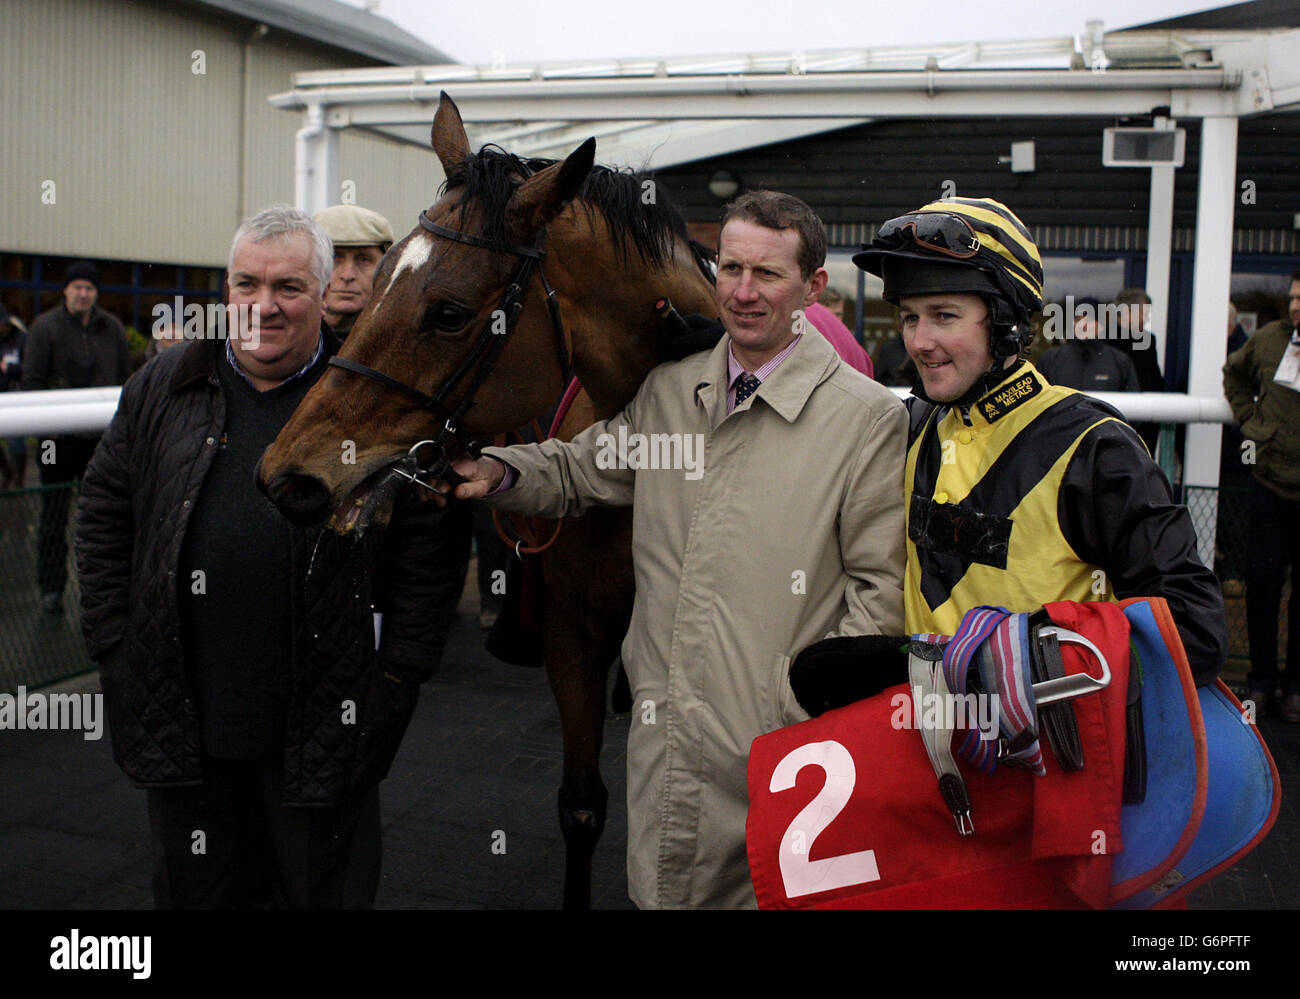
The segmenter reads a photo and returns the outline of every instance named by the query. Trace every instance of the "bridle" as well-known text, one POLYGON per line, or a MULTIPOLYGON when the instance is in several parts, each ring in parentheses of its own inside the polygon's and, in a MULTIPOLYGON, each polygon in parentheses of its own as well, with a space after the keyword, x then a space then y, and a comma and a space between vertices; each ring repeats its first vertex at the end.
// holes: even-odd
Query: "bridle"
POLYGON ((535 273, 541 280, 555 336, 564 382, 569 382, 570 364, 558 299, 541 269, 546 233, 543 227, 531 247, 485 239, 440 226, 429 219, 423 210, 418 217, 419 225, 432 234, 468 245, 522 257, 520 265, 498 306, 489 316, 468 354, 446 382, 431 396, 389 375, 360 363, 335 356, 329 358, 327 364, 364 376, 402 393, 443 419, 443 424, 434 437, 417 443, 392 468, 398 474, 426 488, 433 489, 420 477, 449 478, 454 476, 444 446, 453 438, 459 438, 470 455, 479 458, 481 445, 463 431, 463 419, 474 404, 474 398, 491 373, 521 313, 526 293, 535 273), (468 378, 468 388, 458 404, 448 413, 447 401, 456 388, 468 378), (428 463, 422 460, 421 453, 428 448, 428 463))

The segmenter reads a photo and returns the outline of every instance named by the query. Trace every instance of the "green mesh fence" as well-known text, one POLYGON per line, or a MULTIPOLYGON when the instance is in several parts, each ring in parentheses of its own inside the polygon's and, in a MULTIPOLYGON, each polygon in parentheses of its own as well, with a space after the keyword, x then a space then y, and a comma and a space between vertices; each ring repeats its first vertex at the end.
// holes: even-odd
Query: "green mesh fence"
POLYGON ((87 671, 91 666, 80 631, 79 600, 72 536, 76 502, 76 484, 63 484, 0 492, 0 691, 14 692, 18 686, 36 687, 87 671), (63 583, 56 613, 43 607, 42 586, 52 589, 60 579, 63 583), (46 540, 43 560, 39 558, 42 534, 46 540), (45 515, 47 527, 43 532, 40 526, 45 515))

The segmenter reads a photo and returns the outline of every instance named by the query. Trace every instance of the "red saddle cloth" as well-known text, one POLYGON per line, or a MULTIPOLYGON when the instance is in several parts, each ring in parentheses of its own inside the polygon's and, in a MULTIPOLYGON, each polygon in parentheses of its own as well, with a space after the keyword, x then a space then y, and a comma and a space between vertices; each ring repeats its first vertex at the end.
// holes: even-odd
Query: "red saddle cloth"
MULTIPOLYGON (((1112 679, 1104 690, 1072 700, 1084 756, 1082 771, 1062 772, 1052 751, 1044 749, 1045 777, 1002 765, 987 775, 958 757, 972 807, 973 835, 962 837, 944 801, 923 743, 908 686, 899 685, 871 698, 755 739, 750 751, 747 847, 759 908, 1105 908, 1110 894, 1113 855, 1122 849, 1120 829, 1130 625, 1116 604, 1062 602, 1045 607, 1056 624, 1088 637, 1107 657, 1112 679)), ((1066 673, 1100 674, 1094 655, 1079 645, 1061 644, 1066 673)))

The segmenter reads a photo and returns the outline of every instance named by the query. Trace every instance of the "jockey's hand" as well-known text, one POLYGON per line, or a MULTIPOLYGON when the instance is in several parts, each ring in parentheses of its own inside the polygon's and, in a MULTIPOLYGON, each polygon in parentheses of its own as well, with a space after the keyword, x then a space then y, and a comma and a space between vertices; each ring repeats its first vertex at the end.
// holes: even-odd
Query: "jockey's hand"
MULTIPOLYGON (((498 459, 486 456, 475 460, 462 456, 451 461, 452 470, 463 480, 450 491, 457 499, 464 500, 480 499, 498 487, 505 476, 506 465, 498 459)), ((450 483, 439 482, 439 486, 450 486, 450 483)))

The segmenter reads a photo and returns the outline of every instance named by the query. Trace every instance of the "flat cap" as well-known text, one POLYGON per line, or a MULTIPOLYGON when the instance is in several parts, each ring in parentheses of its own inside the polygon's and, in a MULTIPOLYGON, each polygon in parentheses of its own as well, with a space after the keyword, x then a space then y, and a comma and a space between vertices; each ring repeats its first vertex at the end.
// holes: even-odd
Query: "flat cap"
POLYGON ((331 238, 335 246, 352 246, 379 245, 387 248, 395 241, 392 229, 387 219, 375 212, 355 205, 335 205, 317 212, 313 218, 331 238))

